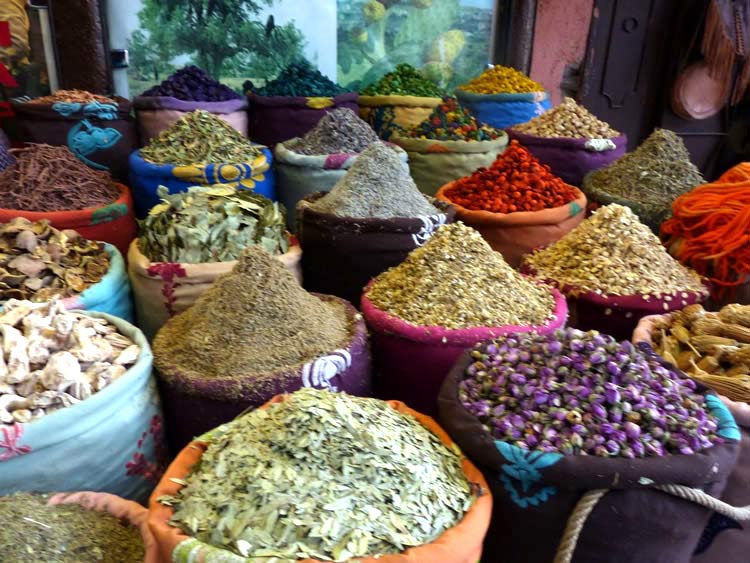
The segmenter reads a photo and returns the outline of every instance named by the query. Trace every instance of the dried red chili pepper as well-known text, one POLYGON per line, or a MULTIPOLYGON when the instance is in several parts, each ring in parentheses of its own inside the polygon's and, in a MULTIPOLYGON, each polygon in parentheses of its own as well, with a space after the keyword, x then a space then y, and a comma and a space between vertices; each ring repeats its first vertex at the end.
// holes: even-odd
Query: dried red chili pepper
POLYGON ((563 180, 551 173, 549 166, 541 164, 531 153, 516 141, 512 141, 505 151, 499 155, 490 167, 477 169, 473 174, 457 180, 451 188, 445 191, 445 196, 453 202, 467 209, 489 211, 499 213, 510 213, 520 211, 535 211, 562 206, 574 200, 576 196, 574 188, 564 183, 563 180))

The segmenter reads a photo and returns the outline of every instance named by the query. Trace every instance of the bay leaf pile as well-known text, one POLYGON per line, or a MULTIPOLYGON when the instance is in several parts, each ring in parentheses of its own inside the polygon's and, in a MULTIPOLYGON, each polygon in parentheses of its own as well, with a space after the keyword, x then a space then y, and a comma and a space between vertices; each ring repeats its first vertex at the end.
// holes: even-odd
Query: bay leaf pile
POLYGON ((197 110, 186 114, 179 120, 166 129, 162 130, 148 145, 140 150, 140 155, 148 162, 181 166, 204 164, 240 163, 251 162, 261 153, 260 149, 222 119, 211 113, 203 110, 197 110))
POLYGON ((79 294, 90 286, 99 282, 109 270, 109 256, 102 244, 82 238, 75 230, 56 230, 45 220, 33 222, 18 216, 9 222, 0 225, 0 300, 15 299, 29 299, 33 301, 46 301, 53 298, 63 298, 79 294))
POLYGON ((323 116, 315 127, 295 143, 287 143, 288 148, 300 154, 311 155, 346 154, 359 153, 366 149, 371 143, 378 141, 377 135, 370 125, 349 108, 337 108, 323 116))
POLYGON ((220 262, 236 260, 244 248, 256 244, 272 255, 284 254, 288 249, 289 245, 283 206, 249 190, 241 189, 223 184, 217 184, 209 187, 195 186, 186 191, 170 195, 167 188, 160 186, 157 191, 162 202, 151 209, 148 216, 140 223, 139 250, 152 261, 160 261, 184 263, 197 263, 220 262))
POLYGON ((237 379, 237 389, 248 383, 260 389, 269 378, 278 383, 280 370, 291 370, 289 377, 299 378, 294 371, 308 361, 343 347, 349 338, 350 328, 344 303, 337 301, 325 301, 305 291, 290 272, 280 262, 258 247, 249 247, 240 256, 237 264, 231 272, 219 277, 211 288, 202 294, 191 308, 172 318, 160 329, 153 343, 155 365, 165 379, 175 370, 187 378, 207 379, 219 377, 237 379))
POLYGON ((615 203, 600 208, 560 240, 527 256, 524 263, 534 269, 537 277, 561 287, 568 286, 579 292, 593 292, 604 295, 618 295, 667 296, 669 300, 685 292, 707 293, 699 275, 681 264, 668 254, 658 238, 647 226, 641 223, 630 208, 615 203))
POLYGON ((379 309, 413 325, 426 326, 439 326, 452 329, 514 325, 541 325, 552 318, 555 304, 550 288, 529 281, 507 264, 500 253, 494 251, 477 231, 459 222, 443 226, 423 246, 412 251, 402 263, 384 272, 377 277, 365 297, 379 309))
POLYGON ((138 529, 105 512, 90 510, 78 504, 64 504, 48 505, 48 495, 40 494, 19 493, 0 498, 0 551, 2 561, 9 563, 134 563, 143 561, 145 549, 141 533, 138 529))
POLYGON ((383 401, 306 388, 286 397, 284 401, 251 412, 214 431, 201 461, 185 479, 186 485, 175 497, 162 497, 157 500, 176 508, 170 523, 188 535, 245 557, 277 557, 287 562, 305 558, 339 562, 353 558, 397 553, 432 541, 460 520, 473 501, 470 485, 463 474, 459 456, 410 415, 399 413, 383 401))
POLYGON ((60 409, 74 405, 100 391, 123 375, 137 360, 142 350, 131 339, 120 333, 114 325, 103 319, 89 316, 83 313, 67 311, 60 300, 34 304, 29 301, 11 300, 4 304, 0 319, 0 424, 25 423, 60 409))
POLYGON ((436 215, 440 213, 418 189, 410 175, 407 164, 403 162, 396 151, 380 141, 373 143, 359 155, 346 174, 333 188, 330 192, 313 203, 311 208, 319 212, 328 213, 342 217, 387 219, 399 217, 412 217, 436 215))

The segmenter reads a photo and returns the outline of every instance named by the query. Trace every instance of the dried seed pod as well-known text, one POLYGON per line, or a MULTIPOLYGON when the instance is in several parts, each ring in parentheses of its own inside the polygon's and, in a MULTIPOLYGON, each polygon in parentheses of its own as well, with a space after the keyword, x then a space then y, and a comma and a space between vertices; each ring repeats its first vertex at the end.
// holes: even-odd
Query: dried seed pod
POLYGON ((709 373, 716 373, 720 369, 720 365, 718 360, 713 356, 705 356, 695 365, 699 368, 709 373))
POLYGON ((682 350, 677 357, 677 362, 676 364, 678 368, 684 371, 688 371, 692 367, 692 363, 699 360, 700 356, 692 350, 682 350))
POLYGON ((690 341, 690 332, 684 325, 680 324, 676 324, 671 327, 671 332, 674 337, 681 343, 685 344, 690 341))
POLYGON ((690 344, 697 350, 702 353, 713 353, 718 346, 731 346, 737 343, 736 341, 730 338, 710 335, 697 335, 691 337, 690 344))
POLYGON ((725 370, 724 374, 728 376, 733 377, 740 376, 744 374, 750 374, 750 365, 744 364, 737 364, 726 370, 725 370))
POLYGON ((724 329, 724 323, 717 319, 713 319, 705 316, 695 320, 692 324, 691 329, 694 334, 697 335, 722 336, 724 329))
POLYGON ((741 343, 750 343, 750 327, 743 326, 738 324, 724 324, 722 336, 734 339, 741 343))
POLYGON ((702 305, 697 303, 686 306, 680 313, 683 318, 688 324, 692 323, 696 320, 703 317, 705 313, 705 311, 702 305))
POLYGON ((719 312, 719 318, 726 323, 734 324, 738 324, 746 327, 750 327, 750 305, 730 304, 723 307, 719 312))

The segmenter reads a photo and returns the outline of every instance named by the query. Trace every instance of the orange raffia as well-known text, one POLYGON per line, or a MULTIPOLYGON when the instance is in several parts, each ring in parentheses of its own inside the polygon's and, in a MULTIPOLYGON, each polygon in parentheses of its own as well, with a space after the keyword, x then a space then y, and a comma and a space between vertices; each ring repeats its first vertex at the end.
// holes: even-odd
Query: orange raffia
POLYGON ((717 181, 700 186, 677 198, 672 204, 673 216, 661 225, 661 235, 665 245, 683 263, 710 279, 715 285, 715 296, 719 296, 750 280, 750 163, 741 163, 724 173, 717 181))

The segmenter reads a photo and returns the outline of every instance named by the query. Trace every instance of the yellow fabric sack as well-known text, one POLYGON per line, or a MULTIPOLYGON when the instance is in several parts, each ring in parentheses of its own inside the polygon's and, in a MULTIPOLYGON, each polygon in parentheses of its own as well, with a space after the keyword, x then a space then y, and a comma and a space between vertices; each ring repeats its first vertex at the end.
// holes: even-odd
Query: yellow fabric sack
POLYGON ((396 131, 413 128, 427 118, 435 107, 441 103, 441 99, 436 97, 425 97, 398 95, 387 95, 365 96, 359 95, 359 112, 362 119, 368 122, 381 139, 388 140, 396 131))

